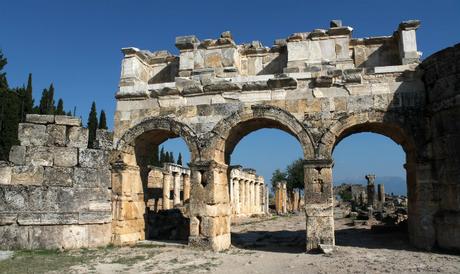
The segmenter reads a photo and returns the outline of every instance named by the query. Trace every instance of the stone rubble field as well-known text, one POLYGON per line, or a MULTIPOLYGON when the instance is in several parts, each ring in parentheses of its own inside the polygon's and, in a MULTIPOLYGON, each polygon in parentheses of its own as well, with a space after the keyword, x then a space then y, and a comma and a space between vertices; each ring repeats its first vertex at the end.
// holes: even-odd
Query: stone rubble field
POLYGON ((378 234, 371 232, 368 226, 355 227, 349 225, 350 219, 335 219, 337 246, 332 254, 304 254, 305 232, 305 218, 302 214, 282 217, 273 217, 269 219, 246 219, 232 226, 232 248, 226 251, 217 253, 190 248, 179 243, 151 242, 147 241, 132 247, 72 250, 64 252, 54 251, 18 251, 11 258, 5 257, 0 263, 0 273, 204 273, 460 273, 460 255, 435 252, 429 253, 411 248, 404 234, 395 232, 378 234))

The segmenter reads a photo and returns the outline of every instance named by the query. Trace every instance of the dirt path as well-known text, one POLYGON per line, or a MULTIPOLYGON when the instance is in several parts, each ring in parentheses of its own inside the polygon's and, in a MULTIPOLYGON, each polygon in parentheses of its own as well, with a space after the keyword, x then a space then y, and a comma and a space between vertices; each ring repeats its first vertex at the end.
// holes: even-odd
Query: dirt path
POLYGON ((410 273, 414 272, 427 273, 460 273, 460 256, 437 253, 429 253, 416 250, 410 247, 405 235, 396 233, 386 234, 374 234, 366 227, 350 227, 347 219, 336 220, 336 234, 337 248, 333 254, 304 254, 305 232, 305 216, 275 217, 269 220, 250 219, 245 223, 232 226, 232 249, 217 253, 192 249, 184 245, 155 242, 148 242, 134 247, 112 248, 63 252, 18 252, 13 258, 0 261, 0 273, 154 273, 324 273, 410 273))

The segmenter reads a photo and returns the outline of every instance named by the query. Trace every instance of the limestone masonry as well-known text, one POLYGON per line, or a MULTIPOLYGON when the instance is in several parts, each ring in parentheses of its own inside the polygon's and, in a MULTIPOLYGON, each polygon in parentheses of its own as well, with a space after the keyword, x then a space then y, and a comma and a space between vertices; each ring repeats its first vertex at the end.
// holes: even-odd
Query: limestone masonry
MULTIPOLYGON (((21 124, 19 132, 21 146, 12 148, 10 162, 1 164, 0 173, 0 240, 3 247, 76 247, 113 244, 129 244, 146 238, 150 220, 145 211, 162 213, 178 211, 186 231, 170 229, 165 235, 185 237, 190 245, 221 251, 230 247, 231 215, 245 214, 248 206, 257 211, 266 212, 266 193, 255 175, 252 184, 241 184, 242 175, 238 177, 229 165, 232 152, 242 138, 253 131, 263 128, 277 128, 290 134, 298 140, 303 150, 305 178, 304 210, 306 218, 306 250, 310 251, 322 245, 334 245, 333 193, 332 186, 333 148, 344 138, 357 132, 373 132, 385 135, 401 145, 405 151, 408 192, 408 223, 410 240, 416 247, 429 249, 434 247, 460 250, 460 109, 460 43, 434 54, 421 63, 416 41, 416 31, 420 24, 418 20, 402 21, 390 37, 352 38, 352 27, 343 26, 340 20, 333 20, 328 28, 293 34, 267 48, 258 41, 237 45, 230 32, 224 32, 216 39, 199 39, 193 35, 176 38, 178 57, 166 51, 153 52, 125 47, 117 98, 113 139, 100 141, 101 149, 88 149, 86 132, 74 118, 62 123, 63 117, 29 116, 27 123, 21 124), (148 165, 152 148, 173 137, 183 137, 191 153, 190 169, 172 166, 170 171, 153 169, 148 165), (161 185, 163 190, 153 199, 152 193, 161 185), (163 178, 152 184, 151 177, 163 178), (247 194, 246 189, 253 189, 253 194, 247 194)), ((159 219, 168 220, 171 212, 159 219)))

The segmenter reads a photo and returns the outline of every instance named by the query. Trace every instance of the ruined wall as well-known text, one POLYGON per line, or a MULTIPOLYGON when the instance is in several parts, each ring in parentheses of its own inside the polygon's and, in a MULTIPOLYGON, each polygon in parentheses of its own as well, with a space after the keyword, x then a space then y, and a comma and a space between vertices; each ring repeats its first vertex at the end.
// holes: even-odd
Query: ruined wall
POLYGON ((460 43, 436 53, 424 60, 421 66, 425 70, 424 78, 430 111, 429 111, 433 153, 431 156, 434 163, 436 184, 429 188, 422 190, 431 193, 431 204, 439 204, 439 209, 436 213, 434 220, 436 232, 435 242, 441 247, 460 250, 460 126, 460 43))
POLYGON ((111 223, 112 219, 111 202, 111 180, 108 150, 112 147, 112 135, 105 131, 98 131, 96 144, 97 149, 88 149, 88 129, 81 127, 81 119, 72 117, 47 115, 27 115, 26 122, 19 125, 18 133, 20 145, 11 147, 9 162, 0 162, 0 249, 21 248, 57 248, 62 249, 101 246, 109 244, 111 240, 111 223))

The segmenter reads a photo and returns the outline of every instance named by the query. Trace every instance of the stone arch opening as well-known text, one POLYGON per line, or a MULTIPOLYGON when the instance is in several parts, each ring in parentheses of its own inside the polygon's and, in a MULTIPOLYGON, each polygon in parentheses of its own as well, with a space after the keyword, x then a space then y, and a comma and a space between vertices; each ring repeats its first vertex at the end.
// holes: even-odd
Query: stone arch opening
MULTIPOLYGON (((211 150, 205 154, 213 161, 219 164, 223 168, 224 172, 220 172, 218 178, 219 184, 225 183, 222 187, 225 193, 222 197, 221 201, 229 207, 231 213, 230 182, 231 169, 229 167, 231 154, 242 138, 255 131, 262 129, 277 129, 287 133, 292 136, 299 142, 302 152, 303 158, 309 157, 313 157, 314 153, 312 138, 307 130, 297 118, 283 109, 277 107, 265 105, 254 105, 249 109, 241 110, 229 116, 218 123, 212 131, 215 135, 208 146, 211 150)), ((225 239, 226 244, 219 243, 219 247, 230 244, 230 224, 231 214, 225 217, 227 222, 229 223, 225 238, 219 236, 215 238, 225 239)), ((256 192, 261 190, 256 188, 256 192)), ((248 188, 251 187, 250 181, 248 188)))
POLYGON ((112 164, 113 220, 113 238, 115 244, 128 244, 147 239, 180 240, 187 240, 189 235, 189 218, 185 214, 184 208, 190 199, 190 170, 186 166, 167 162, 161 163, 154 156, 159 150, 160 145, 170 139, 179 138, 183 139, 189 151, 191 160, 197 157, 198 152, 193 131, 187 126, 171 119, 161 118, 153 118, 144 121, 130 128, 118 141, 116 145, 116 153, 113 158, 112 164))
MULTIPOLYGON (((319 153, 322 157, 328 157, 332 160, 332 153, 339 143, 346 138, 354 134, 368 132, 378 134, 389 138, 401 147, 405 154, 405 162, 404 167, 406 171, 407 197, 408 198, 407 207, 408 218, 407 222, 408 226, 409 239, 414 243, 417 242, 417 235, 421 229, 418 227, 420 207, 423 207, 422 202, 423 197, 419 197, 418 182, 420 179, 420 164, 417 160, 418 155, 416 142, 408 129, 404 127, 395 120, 384 119, 383 115, 375 119, 363 118, 358 115, 354 115, 340 121, 330 127, 327 133, 323 135, 320 146, 319 153)), ((374 197, 376 201, 378 196, 374 197)), ((378 189, 375 192, 377 195, 378 189)))

